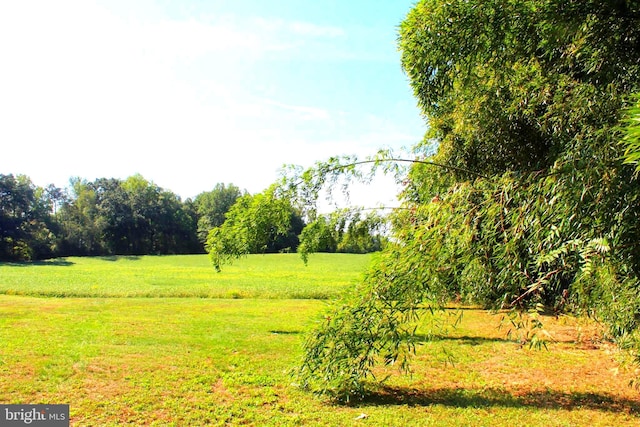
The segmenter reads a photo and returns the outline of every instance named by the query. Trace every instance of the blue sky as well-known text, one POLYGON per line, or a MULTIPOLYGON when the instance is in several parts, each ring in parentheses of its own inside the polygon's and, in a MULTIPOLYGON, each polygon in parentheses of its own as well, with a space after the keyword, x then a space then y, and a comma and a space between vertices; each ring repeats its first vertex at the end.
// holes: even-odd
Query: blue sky
MULTIPOLYGON (((426 128, 401 67, 396 45, 397 27, 415 2, 402 0, 296 0, 191 1, 147 0, 40 0, 0 2, 0 173, 27 174, 38 185, 66 186, 70 177, 77 176, 91 180, 100 177, 124 178, 137 173, 184 198, 212 189, 217 182, 233 183, 255 194, 276 180, 278 169, 285 163, 307 166, 336 154, 354 154, 365 156, 381 148, 410 147, 421 139, 426 128)), ((369 192, 382 193, 381 187, 369 192)))

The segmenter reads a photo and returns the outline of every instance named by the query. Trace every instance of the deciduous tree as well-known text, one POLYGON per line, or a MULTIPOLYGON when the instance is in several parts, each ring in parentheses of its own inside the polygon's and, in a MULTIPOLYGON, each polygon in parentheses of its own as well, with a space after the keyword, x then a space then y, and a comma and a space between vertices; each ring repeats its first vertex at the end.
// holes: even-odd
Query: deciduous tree
MULTIPOLYGON (((370 271, 360 289, 308 337, 301 372, 305 385, 343 397, 362 395, 375 363, 396 363, 405 369, 414 348, 415 325, 425 309, 439 309, 441 303, 454 298, 494 308, 507 308, 523 314, 532 309, 544 313, 574 312, 591 314, 607 325, 609 336, 638 355, 640 347, 638 281, 640 263, 640 187, 631 167, 623 164, 622 121, 631 96, 640 89, 640 3, 627 1, 491 0, 421 0, 400 26, 401 61, 431 129, 415 150, 416 162, 404 179, 403 208, 395 213, 392 241, 370 271)), ((354 162, 341 169, 334 164, 303 173, 301 177, 351 172, 354 162)))
POLYGON ((5 175, 0 174, 0 260, 22 260, 39 259, 51 256, 54 250, 55 238, 51 230, 53 226, 51 218, 51 208, 50 199, 45 195, 45 190, 34 185, 28 177, 23 175, 15 176, 11 174, 5 175))
POLYGON ((287 236, 298 215, 292 205, 290 199, 279 194, 277 186, 273 185, 263 192, 255 195, 246 194, 238 199, 227 213, 225 222, 221 225, 210 230, 207 241, 207 248, 214 266, 218 271, 223 264, 231 261, 236 258, 253 253, 263 253, 276 250, 274 244, 279 237, 287 236))
POLYGON ((242 194, 240 188, 232 184, 225 185, 224 183, 218 183, 211 191, 201 193, 193 200, 197 210, 198 219, 197 221, 198 237, 202 243, 206 242, 209 231, 213 228, 221 226, 224 222, 226 218, 226 214, 236 201, 242 194))

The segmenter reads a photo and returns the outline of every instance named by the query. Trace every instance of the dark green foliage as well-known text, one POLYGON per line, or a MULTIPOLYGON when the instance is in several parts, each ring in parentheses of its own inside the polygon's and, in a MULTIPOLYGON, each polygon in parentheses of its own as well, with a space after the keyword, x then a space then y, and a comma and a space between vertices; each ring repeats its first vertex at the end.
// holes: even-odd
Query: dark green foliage
POLYGON ((286 233, 277 235, 266 245, 266 252, 273 253, 279 252, 286 253, 295 252, 300 244, 300 236, 305 226, 305 224, 301 216, 296 209, 292 209, 290 217, 290 223, 286 233))
POLYGON ((175 194, 161 188, 137 174, 123 181, 116 179, 98 179, 91 183, 78 180, 72 181, 75 197, 63 206, 59 214, 64 233, 63 237, 68 255, 127 254, 156 254, 189 253, 197 252, 199 247, 195 232, 195 217, 175 194))
POLYGON ((78 178, 72 178, 70 182, 72 195, 62 206, 60 210, 56 213, 56 217, 61 227, 61 232, 59 236, 59 255, 63 256, 76 255, 98 255, 107 253, 107 248, 102 239, 102 233, 105 221, 100 219, 97 203, 97 195, 92 185, 85 181, 78 178))
POLYGON ((44 189, 35 186, 28 177, 21 175, 17 176, 0 174, 0 260, 27 260, 45 258, 52 255, 55 248, 55 237, 52 230, 55 226, 50 216, 52 205, 52 200, 44 189))
POLYGON ((624 130, 625 134, 624 138, 624 142, 626 146, 625 157, 625 163, 636 165, 636 172, 640 171, 640 94, 636 94, 634 98, 635 103, 627 110, 627 118, 624 130))
POLYGON ((213 228, 221 226, 224 222, 226 218, 226 214, 236 201, 242 194, 241 190, 236 185, 219 183, 211 191, 201 193, 195 198, 193 203, 196 206, 198 218, 198 238, 203 244, 206 242, 209 231, 213 228))
POLYGON ((557 158, 569 154, 581 159, 598 133, 600 139, 613 137, 602 133, 603 128, 617 125, 624 95, 638 85, 640 38, 639 18, 640 6, 635 2, 607 1, 459 1, 447 2, 431 0, 420 2, 402 24, 400 34, 403 66, 410 78, 416 96, 431 125, 432 136, 438 139, 440 146, 437 158, 457 166, 492 174, 512 170, 531 171, 551 166, 557 158))
MULTIPOLYGON (((356 295, 341 306, 309 337, 301 374, 306 386, 344 398, 361 394, 376 362, 406 364, 412 349, 412 325, 423 308, 435 309, 444 301, 456 300, 519 313, 586 313, 602 321, 612 339, 635 354, 639 354, 640 186, 632 167, 625 165, 623 138, 627 138, 627 161, 637 162, 635 109, 627 110, 631 93, 637 93, 640 85, 640 3, 625 1, 493 0, 420 1, 401 24, 399 41, 403 66, 410 78, 417 99, 431 127, 423 143, 415 147, 416 162, 404 180, 403 207, 392 216, 394 244, 388 246, 356 295), (620 125, 626 113, 632 120, 620 125)), ((514 320, 514 324, 541 326, 537 317, 534 322, 514 320)), ((338 173, 336 168, 316 168, 317 173, 338 173)))
POLYGON ((52 185, 45 188, 34 186, 28 178, 23 176, 0 175, 0 260, 23 260, 76 255, 150 254, 194 253, 203 251, 196 235, 196 213, 189 201, 184 203, 172 192, 165 190, 137 175, 124 180, 100 178, 91 183, 74 177, 71 181, 70 194, 52 185))

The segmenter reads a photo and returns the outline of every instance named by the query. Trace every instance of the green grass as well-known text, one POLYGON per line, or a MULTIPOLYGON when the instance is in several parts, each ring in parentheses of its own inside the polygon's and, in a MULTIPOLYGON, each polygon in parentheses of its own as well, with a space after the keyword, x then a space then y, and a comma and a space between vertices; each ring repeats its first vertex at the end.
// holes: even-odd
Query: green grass
MULTIPOLYGON (((135 260, 67 259, 72 265, 1 266, 0 282, 8 271, 20 268, 28 283, 48 269, 58 275, 52 282, 66 298, 0 295, 0 403, 69 403, 73 426, 157 425, 180 426, 220 425, 317 426, 373 425, 380 426, 628 426, 640 424, 638 391, 625 386, 632 373, 619 368, 614 347, 589 339, 595 335, 590 326, 567 318, 545 320, 556 341, 549 344, 549 351, 533 351, 506 337, 506 331, 498 329, 499 318, 481 310, 465 310, 460 326, 446 336, 424 324, 420 332, 433 338, 420 343, 411 376, 400 376, 392 368, 378 368, 380 376, 393 375, 364 402, 353 405, 338 405, 300 390, 290 373, 299 361, 305 333, 326 308, 327 301, 308 299, 287 299, 288 287, 280 284, 280 294, 262 288, 257 277, 247 290, 270 298, 227 299, 190 297, 132 298, 69 297, 64 291, 62 271, 84 270, 85 278, 106 276, 121 295, 134 295, 137 287, 151 286, 144 280, 182 264, 190 275, 210 266, 195 257, 145 257, 135 260), (117 278, 137 277, 119 286, 117 278), (90 274, 92 264, 100 273, 90 274), (454 356, 452 365, 446 351, 454 356), (144 272, 143 264, 154 271, 144 272)), ((271 269, 276 276, 277 266, 295 259, 277 255, 244 259, 223 272, 249 276, 271 269)), ((315 293, 314 286, 329 287, 333 296, 353 282, 323 284, 332 274, 348 276, 348 257, 335 256, 335 266, 299 288, 315 293)), ((182 278, 180 289, 198 289, 188 278, 182 278)), ((354 262, 350 275, 355 281, 360 273, 354 262)), ((74 278, 76 292, 83 283, 74 278)), ((225 287, 236 289, 232 280, 225 287)), ((326 264, 331 266, 331 256, 326 256, 326 264)))
POLYGON ((32 263, 0 263, 0 294, 63 297, 191 297, 214 298, 259 298, 324 299, 337 297, 348 285, 357 282, 370 259, 370 255, 335 254, 318 254, 312 255, 306 267, 297 254, 270 254, 266 255, 251 255, 224 267, 222 273, 216 273, 206 255, 171 256, 111 257, 85 258, 75 257, 32 263))

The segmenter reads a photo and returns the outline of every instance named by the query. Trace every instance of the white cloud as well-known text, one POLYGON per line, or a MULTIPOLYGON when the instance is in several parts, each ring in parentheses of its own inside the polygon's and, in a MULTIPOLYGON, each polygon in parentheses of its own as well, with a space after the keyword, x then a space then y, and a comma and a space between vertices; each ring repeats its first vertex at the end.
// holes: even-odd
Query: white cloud
POLYGON ((177 20, 158 14, 121 13, 87 0, 0 2, 0 119, 0 173, 26 173, 40 186, 52 182, 62 187, 72 175, 91 180, 100 177, 125 177, 137 173, 185 197, 192 197, 222 181, 231 182, 252 192, 260 191, 276 179, 278 167, 287 162, 308 166, 333 154, 365 154, 375 146, 391 144, 397 138, 411 139, 397 130, 397 126, 374 117, 369 120, 325 105, 299 105, 274 95, 255 94, 244 84, 243 66, 273 52, 296 50, 307 41, 338 39, 347 33, 341 28, 298 21, 252 19, 242 22, 236 17, 177 20), (180 66, 197 61, 209 61, 214 75, 204 79, 181 74, 180 66))

